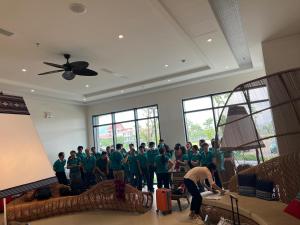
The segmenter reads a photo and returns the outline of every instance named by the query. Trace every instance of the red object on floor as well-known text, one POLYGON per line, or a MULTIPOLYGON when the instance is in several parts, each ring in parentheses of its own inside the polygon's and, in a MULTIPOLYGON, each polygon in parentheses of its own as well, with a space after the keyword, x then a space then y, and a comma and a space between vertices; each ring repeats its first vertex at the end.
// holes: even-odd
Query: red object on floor
POLYGON ((296 199, 292 200, 284 210, 287 213, 299 219, 300 219, 300 201, 296 199))
MULTIPOLYGON (((0 199, 0 212, 3 212, 4 209, 3 204, 3 199, 0 199)), ((13 197, 12 196, 8 196, 6 199, 6 204, 7 204, 13 200, 13 197)))
POLYGON ((168 189, 161 188, 156 190, 156 196, 157 212, 161 211, 161 212, 165 214, 166 213, 171 213, 172 211, 171 193, 171 191, 172 190, 168 189))

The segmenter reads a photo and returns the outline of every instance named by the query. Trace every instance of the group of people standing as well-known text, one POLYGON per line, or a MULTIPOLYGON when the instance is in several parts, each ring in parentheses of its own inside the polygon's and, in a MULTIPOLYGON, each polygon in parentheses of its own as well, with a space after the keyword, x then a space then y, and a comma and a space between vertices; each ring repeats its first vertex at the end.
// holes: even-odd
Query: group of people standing
MULTIPOLYGON (((115 148, 108 146, 105 151, 97 152, 94 147, 83 150, 83 146, 78 146, 77 151, 72 150, 66 161, 63 151, 58 154, 59 159, 54 163, 53 168, 60 183, 66 184, 82 182, 87 188, 95 184, 99 181, 109 179, 119 179, 124 181, 141 190, 146 183, 149 191, 153 192, 154 175, 156 174, 158 188, 162 187, 166 188, 170 188, 170 170, 177 171, 187 171, 192 168, 200 166, 207 166, 213 163, 222 171, 222 156, 213 139, 211 142, 212 148, 203 140, 199 141, 200 149, 197 145, 193 145, 188 141, 185 146, 178 143, 172 149, 161 139, 156 147, 154 142, 149 142, 147 147, 143 142, 136 150, 134 144, 129 144, 129 150, 127 151, 122 144, 117 144, 115 148), (69 171, 70 183, 68 180, 65 171, 65 166, 69 171)), ((218 187, 222 187, 217 171, 214 175, 218 187)))

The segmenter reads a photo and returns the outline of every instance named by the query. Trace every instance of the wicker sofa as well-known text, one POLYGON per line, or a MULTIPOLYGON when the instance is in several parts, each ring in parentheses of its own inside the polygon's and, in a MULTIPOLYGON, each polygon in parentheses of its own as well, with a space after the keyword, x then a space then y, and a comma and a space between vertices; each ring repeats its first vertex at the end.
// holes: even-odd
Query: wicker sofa
POLYGON ((300 153, 292 153, 286 155, 277 157, 259 165, 242 171, 240 174, 256 174, 258 178, 273 181, 278 191, 278 195, 279 201, 267 201, 252 197, 247 197, 238 195, 238 188, 237 175, 231 178, 229 185, 230 193, 226 195, 219 200, 215 200, 203 199, 203 211, 207 213, 213 221, 217 221, 222 216, 231 220, 232 215, 229 194, 233 194, 237 196, 239 200, 239 205, 242 222, 255 225, 257 224, 262 225, 293 225, 300 224, 300 220, 284 212, 283 211, 286 206, 296 195, 300 190, 300 153))
POLYGON ((25 202, 23 198, 18 199, 8 204, 7 211, 7 215, 8 221, 13 221, 24 222, 31 221, 52 216, 60 215, 77 212, 100 209, 117 210, 134 212, 143 213, 151 209, 153 201, 153 197, 151 193, 146 192, 142 192, 129 185, 125 185, 125 200, 121 200, 117 198, 116 194, 114 181, 104 181, 99 183, 89 190, 81 194, 76 196, 58 197, 54 197, 47 200, 38 201, 36 200, 29 202, 25 202))

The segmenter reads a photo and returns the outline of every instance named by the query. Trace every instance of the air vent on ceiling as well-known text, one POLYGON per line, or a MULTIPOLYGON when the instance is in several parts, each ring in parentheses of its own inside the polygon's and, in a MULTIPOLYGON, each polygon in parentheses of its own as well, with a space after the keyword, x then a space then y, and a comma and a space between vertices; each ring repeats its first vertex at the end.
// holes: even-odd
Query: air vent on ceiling
POLYGON ((0 28, 0 34, 7 36, 11 36, 15 33, 13 33, 7 30, 0 28))

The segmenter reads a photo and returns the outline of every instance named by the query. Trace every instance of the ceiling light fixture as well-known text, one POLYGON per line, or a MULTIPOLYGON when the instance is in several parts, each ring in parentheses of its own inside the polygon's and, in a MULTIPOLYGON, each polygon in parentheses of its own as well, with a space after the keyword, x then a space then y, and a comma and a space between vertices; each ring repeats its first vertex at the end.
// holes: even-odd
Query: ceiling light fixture
POLYGON ((166 81, 170 82, 172 80, 169 79, 166 81))
POLYGON ((26 72, 27 71, 24 67, 22 70, 22 72, 26 72))
POLYGON ((33 93, 36 91, 33 89, 31 89, 30 92, 33 93))
POLYGON ((229 69, 229 66, 225 66, 225 69, 229 69))
POLYGON ((166 69, 167 68, 170 66, 167 64, 164 65, 166 69))
POLYGON ((85 5, 80 3, 71 3, 69 6, 70 10, 75 13, 80 14, 86 13, 87 10, 85 5))
POLYGON ((87 99, 85 98, 83 98, 84 103, 87 99))
POLYGON ((121 93, 124 93, 124 90, 121 90, 121 93))
POLYGON ((212 38, 208 38, 210 39, 207 39, 207 42, 212 42, 212 38))
POLYGON ((124 37, 124 35, 120 34, 118 36, 119 39, 123 39, 124 37))
POLYGON ((89 88, 89 84, 86 84, 85 87, 88 88, 89 88))

